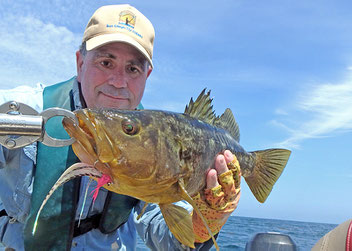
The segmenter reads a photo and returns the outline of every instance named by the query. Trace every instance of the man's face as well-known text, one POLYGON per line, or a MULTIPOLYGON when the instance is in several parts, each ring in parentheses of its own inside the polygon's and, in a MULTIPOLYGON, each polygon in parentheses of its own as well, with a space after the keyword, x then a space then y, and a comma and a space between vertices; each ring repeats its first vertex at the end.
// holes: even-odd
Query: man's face
POLYGON ((79 51, 76 53, 77 65, 77 79, 81 84, 82 93, 88 108, 100 108, 105 107, 123 109, 136 109, 142 98, 146 81, 152 70, 148 65, 146 60, 142 54, 135 48, 125 43, 111 43, 90 51, 88 51, 84 57, 79 51))

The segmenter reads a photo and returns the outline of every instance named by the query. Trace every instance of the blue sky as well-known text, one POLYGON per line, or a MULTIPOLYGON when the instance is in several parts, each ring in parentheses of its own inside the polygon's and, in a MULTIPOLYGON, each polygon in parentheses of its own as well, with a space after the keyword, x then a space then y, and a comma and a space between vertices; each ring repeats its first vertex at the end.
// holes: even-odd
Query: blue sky
MULTIPOLYGON (((251 0, 185 1, 149 1, 128 1, 151 19, 156 31, 156 36, 153 61, 155 67, 148 81, 143 102, 145 108, 182 112, 190 97, 196 97, 204 87, 211 89, 216 113, 221 114, 227 107, 231 108, 240 126, 242 146, 249 151, 275 147, 284 147, 292 150, 292 155, 284 172, 264 205, 257 202, 243 181, 241 201, 235 214, 242 216, 333 223, 339 223, 351 218, 352 157, 352 33, 350 29, 352 21, 352 1, 297 1, 281 0, 255 1, 251 0)), ((66 80, 76 74, 75 52, 79 46, 84 29, 90 17, 103 1, 79 1, 73 0, 51 1, 21 1, 1 0, 0 8, 0 89, 7 89, 22 85, 34 86, 39 82, 47 85, 66 80)), ((126 3, 122 1, 104 1, 104 4, 126 3)))

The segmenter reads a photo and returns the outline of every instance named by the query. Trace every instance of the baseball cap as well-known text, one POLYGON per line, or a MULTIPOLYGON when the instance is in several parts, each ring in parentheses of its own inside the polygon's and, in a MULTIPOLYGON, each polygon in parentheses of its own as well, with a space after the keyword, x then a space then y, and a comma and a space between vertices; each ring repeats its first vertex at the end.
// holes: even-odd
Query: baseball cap
POLYGON ((152 60, 153 50, 153 46, 155 34, 154 28, 151 22, 140 12, 134 7, 127 4, 123 4, 121 5, 111 5, 103 6, 97 9, 90 19, 85 30, 82 42, 86 42, 86 47, 87 51, 91 50, 112 42, 122 42, 131 45, 143 54, 153 68, 152 60))

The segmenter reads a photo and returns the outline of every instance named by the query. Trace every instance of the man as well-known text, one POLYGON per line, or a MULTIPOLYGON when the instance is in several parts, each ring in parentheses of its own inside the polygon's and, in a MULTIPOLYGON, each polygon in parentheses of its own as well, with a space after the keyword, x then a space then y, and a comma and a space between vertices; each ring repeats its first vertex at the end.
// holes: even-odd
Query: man
MULTIPOLYGON (((65 249, 80 250, 110 250, 113 244, 122 250, 132 250, 136 248, 136 231, 148 247, 154 250, 180 250, 189 248, 179 242, 170 232, 157 206, 149 205, 141 218, 137 221, 136 216, 142 211, 143 203, 133 198, 114 194, 102 188, 94 204, 89 195, 96 185, 90 184, 89 178, 76 179, 65 184, 61 190, 55 192, 44 209, 38 224, 38 229, 35 235, 31 234, 36 213, 40 204, 53 183, 68 166, 78 161, 70 148, 50 148, 39 143, 37 148, 34 143, 21 149, 11 150, 1 147, 0 156, 0 241, 4 246, 18 250, 61 250, 65 249)), ((131 5, 113 5, 100 7, 93 15, 86 28, 80 50, 76 53, 77 69, 77 77, 65 82, 44 88, 40 86, 25 92, 20 89, 3 92, 0 103, 10 100, 14 100, 25 103, 40 110, 55 106, 73 110, 87 107, 91 108, 108 107, 123 109, 136 109, 139 105, 143 95, 146 81, 153 69, 152 59, 154 36, 154 28, 148 19, 131 5)), ((236 208, 240 195, 239 184, 234 184, 232 173, 227 167, 227 163, 237 163, 235 158, 228 150, 214 158, 216 168, 207 173, 207 188, 203 196, 194 198, 203 211, 213 211, 213 218, 207 220, 213 232, 217 234, 232 211, 236 208), (221 209, 217 208, 217 201, 221 201, 221 209)), ((213 245, 208 232, 197 214, 193 213, 193 227, 195 234, 196 249, 208 249, 213 245)), ((45 129, 54 133, 62 130, 59 122, 45 129)), ((191 212, 192 208, 184 202, 178 202, 191 212)))

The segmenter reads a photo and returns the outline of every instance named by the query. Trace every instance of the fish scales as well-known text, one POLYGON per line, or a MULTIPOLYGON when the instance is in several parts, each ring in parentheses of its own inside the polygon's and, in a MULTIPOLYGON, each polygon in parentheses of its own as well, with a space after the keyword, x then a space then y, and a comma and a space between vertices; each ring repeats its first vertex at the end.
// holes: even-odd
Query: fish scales
MULTIPOLYGON (((121 121, 133 121, 142 130, 134 139, 138 143, 134 144, 125 143, 131 140, 130 136, 113 137, 111 148, 117 147, 116 152, 122 152, 127 150, 135 155, 146 157, 138 161, 135 157, 124 157, 126 160, 126 166, 132 167, 118 174, 121 176, 133 177, 143 179, 143 187, 149 184, 152 190, 155 185, 162 181, 169 180, 174 182, 174 187, 164 191, 167 194, 173 191, 175 195, 172 200, 177 201, 181 199, 176 192, 178 188, 177 179, 184 178, 186 191, 192 196, 205 187, 206 178, 205 173, 211 168, 215 168, 214 164, 215 156, 228 148, 237 156, 244 174, 250 174, 252 171, 246 169, 251 167, 246 163, 252 158, 227 131, 209 124, 185 114, 154 110, 134 111, 121 111, 103 110, 99 111, 91 110, 86 111, 89 117, 94 117, 103 128, 111 128, 111 131, 121 131, 121 121)), ((153 191, 148 192, 144 191, 136 191, 132 194, 137 198, 146 200, 150 198, 153 191), (148 198, 143 197, 146 193, 148 198)), ((131 192, 124 189, 118 192, 131 195, 131 192)), ((117 167, 111 162, 106 163, 113 169, 117 167)), ((120 155, 122 156, 131 155, 127 152, 120 155)), ((166 201, 159 201, 148 201, 162 203, 166 201)), ((92 128, 98 128, 96 124, 92 128)), ((113 159, 118 158, 118 156, 114 156, 113 159)), ((139 185, 133 181, 135 186, 139 185)), ((170 197, 166 200, 170 202, 170 197)))
MULTIPOLYGON (((142 141, 150 141, 149 147, 153 147, 154 151, 154 155, 148 154, 148 159, 152 159, 152 161, 148 161, 150 168, 144 162, 142 166, 137 167, 132 170, 145 170, 156 166, 158 171, 149 173, 155 175, 154 179, 150 179, 150 184, 158 183, 159 180, 169 180, 176 176, 185 178, 186 182, 186 190, 193 195, 205 186, 205 172, 210 168, 214 168, 214 156, 218 153, 226 149, 230 149, 235 152, 244 151, 233 139, 228 136, 222 136, 225 131, 212 126, 199 120, 186 115, 169 112, 148 110, 149 111, 120 111, 120 116, 112 116, 110 111, 107 112, 97 113, 96 118, 102 121, 106 121, 106 127, 118 131, 116 127, 122 125, 116 120, 132 119, 139 122, 141 127, 148 131, 147 135, 142 136, 142 141), (215 141, 213 145, 208 144, 211 138, 215 141), (232 146, 237 145, 237 150, 232 146)), ((113 142, 117 145, 121 142, 113 142)), ((90 111, 92 114, 96 111, 90 111)), ((135 165, 137 163, 129 163, 135 165)), ((127 175, 134 175, 130 173, 127 175)))
MULTIPOLYGON (((202 121, 183 114, 172 114, 173 120, 165 119, 162 123, 167 123, 166 127, 171 129, 165 133, 168 135, 175 135, 176 144, 178 141, 178 149, 163 148, 168 151, 168 155, 179 152, 179 162, 191 168, 190 178, 185 183, 186 190, 192 195, 196 194, 201 189, 205 187, 205 173, 211 168, 215 168, 214 164, 216 155, 228 149, 237 155, 239 155, 239 161, 241 161, 241 156, 247 154, 243 148, 235 141, 231 135, 224 130, 210 125, 202 121)), ((164 140, 170 141, 173 137, 169 137, 164 140)), ((162 114, 165 112, 156 111, 162 114)), ((243 166, 244 170, 247 166, 243 166)))

